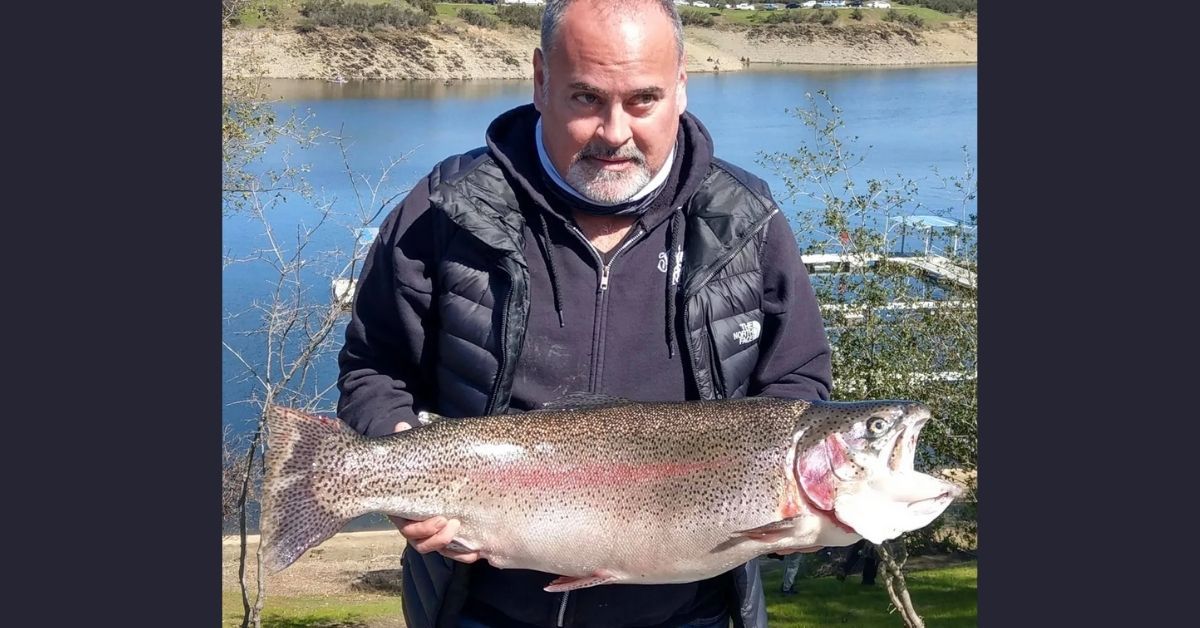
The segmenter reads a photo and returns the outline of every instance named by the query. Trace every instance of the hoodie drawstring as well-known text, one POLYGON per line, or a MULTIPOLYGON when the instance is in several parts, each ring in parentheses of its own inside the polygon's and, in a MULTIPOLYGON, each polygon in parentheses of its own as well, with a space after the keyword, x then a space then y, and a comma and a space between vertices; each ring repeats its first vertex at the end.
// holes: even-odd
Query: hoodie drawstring
POLYGON ((668 235, 669 246, 668 253, 668 267, 666 289, 667 308, 666 321, 666 329, 669 357, 673 357, 676 340, 674 325, 678 287, 681 272, 682 256, 680 241, 680 220, 682 216, 681 208, 677 208, 672 214, 670 221, 668 235))
POLYGON ((547 262, 552 289, 555 308, 560 324, 560 328, 565 327, 562 309, 562 303, 557 278, 557 274, 553 256, 552 247, 548 231, 548 225, 544 213, 540 211, 537 212, 540 221, 542 250, 547 262))

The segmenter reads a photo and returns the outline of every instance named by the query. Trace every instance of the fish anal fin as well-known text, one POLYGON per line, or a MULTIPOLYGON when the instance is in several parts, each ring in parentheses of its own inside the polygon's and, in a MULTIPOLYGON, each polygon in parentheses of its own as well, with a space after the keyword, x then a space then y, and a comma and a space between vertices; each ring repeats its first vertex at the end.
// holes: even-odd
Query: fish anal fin
POLYGON ((560 576, 543 589, 548 592, 562 592, 591 587, 612 583, 620 580, 616 575, 606 571, 600 570, 587 577, 580 577, 560 576))

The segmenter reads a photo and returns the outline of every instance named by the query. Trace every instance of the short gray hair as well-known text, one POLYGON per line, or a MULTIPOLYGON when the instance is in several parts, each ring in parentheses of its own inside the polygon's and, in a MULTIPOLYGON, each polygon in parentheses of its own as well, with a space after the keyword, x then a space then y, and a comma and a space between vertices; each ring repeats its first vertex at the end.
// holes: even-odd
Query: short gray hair
MULTIPOLYGON (((681 20, 673 0, 599 0, 600 5, 612 12, 628 12, 639 5, 656 4, 672 22, 678 58, 681 63, 684 57, 684 47, 683 32, 681 20)), ((552 47, 566 10, 576 0, 546 0, 542 19, 540 44, 543 55, 548 55, 552 47)))

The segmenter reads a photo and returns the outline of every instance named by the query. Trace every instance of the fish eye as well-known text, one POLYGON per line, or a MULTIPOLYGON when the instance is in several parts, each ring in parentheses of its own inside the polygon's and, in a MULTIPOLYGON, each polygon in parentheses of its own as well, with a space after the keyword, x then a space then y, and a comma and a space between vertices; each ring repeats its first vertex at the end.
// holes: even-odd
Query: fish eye
POLYGON ((869 433, 876 436, 884 432, 887 424, 885 419, 875 416, 868 419, 866 426, 869 433))

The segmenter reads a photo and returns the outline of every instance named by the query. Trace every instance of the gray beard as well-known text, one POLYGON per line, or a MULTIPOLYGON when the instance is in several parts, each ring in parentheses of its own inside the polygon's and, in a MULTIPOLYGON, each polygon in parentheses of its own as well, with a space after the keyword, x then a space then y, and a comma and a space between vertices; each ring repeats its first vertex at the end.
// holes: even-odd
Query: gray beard
POLYGON ((571 164, 564 179, 579 193, 593 201, 600 203, 618 203, 625 202, 644 188, 654 176, 644 164, 635 164, 629 172, 609 172, 600 167, 595 167, 581 159, 571 164))

